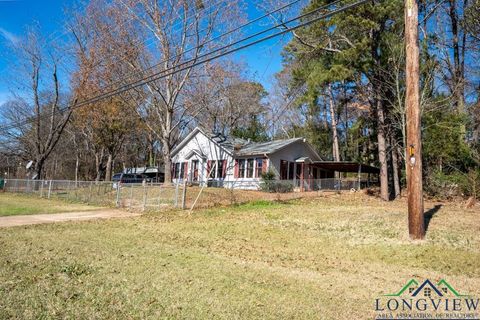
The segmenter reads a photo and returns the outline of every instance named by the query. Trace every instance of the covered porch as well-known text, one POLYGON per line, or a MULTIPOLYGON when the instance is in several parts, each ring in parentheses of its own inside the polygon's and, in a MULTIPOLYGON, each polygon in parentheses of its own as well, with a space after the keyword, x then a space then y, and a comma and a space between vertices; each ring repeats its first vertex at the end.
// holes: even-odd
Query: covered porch
POLYGON ((293 176, 289 171, 287 175, 293 184, 296 191, 332 190, 349 190, 353 189, 358 190, 378 183, 379 169, 369 165, 356 162, 342 161, 311 161, 308 157, 303 157, 295 160, 293 167, 289 164, 289 169, 293 169, 293 176))

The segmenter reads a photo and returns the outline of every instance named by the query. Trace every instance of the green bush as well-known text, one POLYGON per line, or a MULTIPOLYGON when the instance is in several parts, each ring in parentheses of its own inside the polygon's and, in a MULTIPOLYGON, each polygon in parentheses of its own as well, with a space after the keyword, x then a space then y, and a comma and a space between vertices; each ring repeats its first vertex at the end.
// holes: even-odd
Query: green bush
POLYGON ((273 172, 269 171, 262 174, 262 180, 261 187, 262 191, 274 193, 285 193, 292 192, 293 190, 293 186, 291 183, 284 181, 280 181, 276 180, 275 174, 273 172))
POLYGON ((470 170, 468 173, 456 172, 445 173, 440 171, 435 171, 432 175, 427 178, 427 182, 425 188, 427 193, 434 196, 442 198, 450 198, 456 196, 473 196, 477 197, 480 189, 480 170, 470 170))

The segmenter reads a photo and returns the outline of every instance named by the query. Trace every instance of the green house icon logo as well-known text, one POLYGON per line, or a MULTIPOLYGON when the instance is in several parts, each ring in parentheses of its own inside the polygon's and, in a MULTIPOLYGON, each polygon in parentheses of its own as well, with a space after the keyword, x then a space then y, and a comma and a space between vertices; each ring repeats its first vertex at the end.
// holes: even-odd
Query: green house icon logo
POLYGON ((467 295, 460 294, 459 292, 455 290, 453 286, 449 284, 446 280, 442 279, 436 284, 435 284, 427 278, 423 283, 419 284, 415 279, 411 279, 408 283, 403 286, 397 293, 387 294, 383 296, 397 297, 407 295, 413 297, 420 297, 433 298, 445 296, 466 297, 467 295))

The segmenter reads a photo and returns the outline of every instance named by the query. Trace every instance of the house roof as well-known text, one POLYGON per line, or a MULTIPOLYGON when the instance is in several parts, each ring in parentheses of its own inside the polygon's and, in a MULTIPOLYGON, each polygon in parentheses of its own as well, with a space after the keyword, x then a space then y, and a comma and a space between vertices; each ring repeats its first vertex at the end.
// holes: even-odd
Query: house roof
POLYGON ((213 140, 213 141, 221 146, 231 153, 238 147, 242 147, 249 144, 250 143, 246 140, 240 138, 230 137, 226 137, 220 134, 210 134, 209 138, 213 140))
POLYGON ((196 127, 172 150, 171 155, 172 157, 180 151, 196 134, 201 133, 227 151, 228 153, 233 154, 234 146, 238 144, 242 145, 248 142, 247 141, 239 138, 226 137, 220 134, 212 133, 202 129, 200 127, 196 127))
MULTIPOLYGON (((266 155, 274 153, 284 148, 293 143, 304 141, 304 138, 297 138, 277 140, 266 142, 251 142, 244 139, 232 137, 227 137, 220 134, 211 133, 198 127, 197 127, 186 136, 172 152, 172 156, 179 152, 197 133, 201 132, 212 141, 219 145, 226 151, 232 155, 237 156, 266 155)), ((314 155, 315 154, 320 160, 320 158, 314 149, 307 143, 306 143, 314 155)))
POLYGON ((295 142, 302 141, 304 138, 292 138, 294 139, 277 140, 266 142, 257 143, 253 142, 247 142, 247 144, 243 145, 239 150, 235 152, 235 155, 240 156, 256 155, 265 154, 270 154, 274 153, 295 142))

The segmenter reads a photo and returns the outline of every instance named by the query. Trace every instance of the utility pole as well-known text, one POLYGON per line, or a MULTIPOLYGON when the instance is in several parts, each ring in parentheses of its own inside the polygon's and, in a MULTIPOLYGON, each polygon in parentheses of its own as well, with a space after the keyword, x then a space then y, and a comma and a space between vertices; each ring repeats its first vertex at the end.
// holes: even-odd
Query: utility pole
POLYGON ((405 0, 405 33, 406 55, 406 102, 407 150, 408 159, 407 173, 408 209, 408 216, 409 232, 411 239, 423 239, 425 235, 425 229, 423 207, 422 157, 421 130, 421 114, 419 102, 419 56, 418 33, 418 5, 417 0, 405 0))

